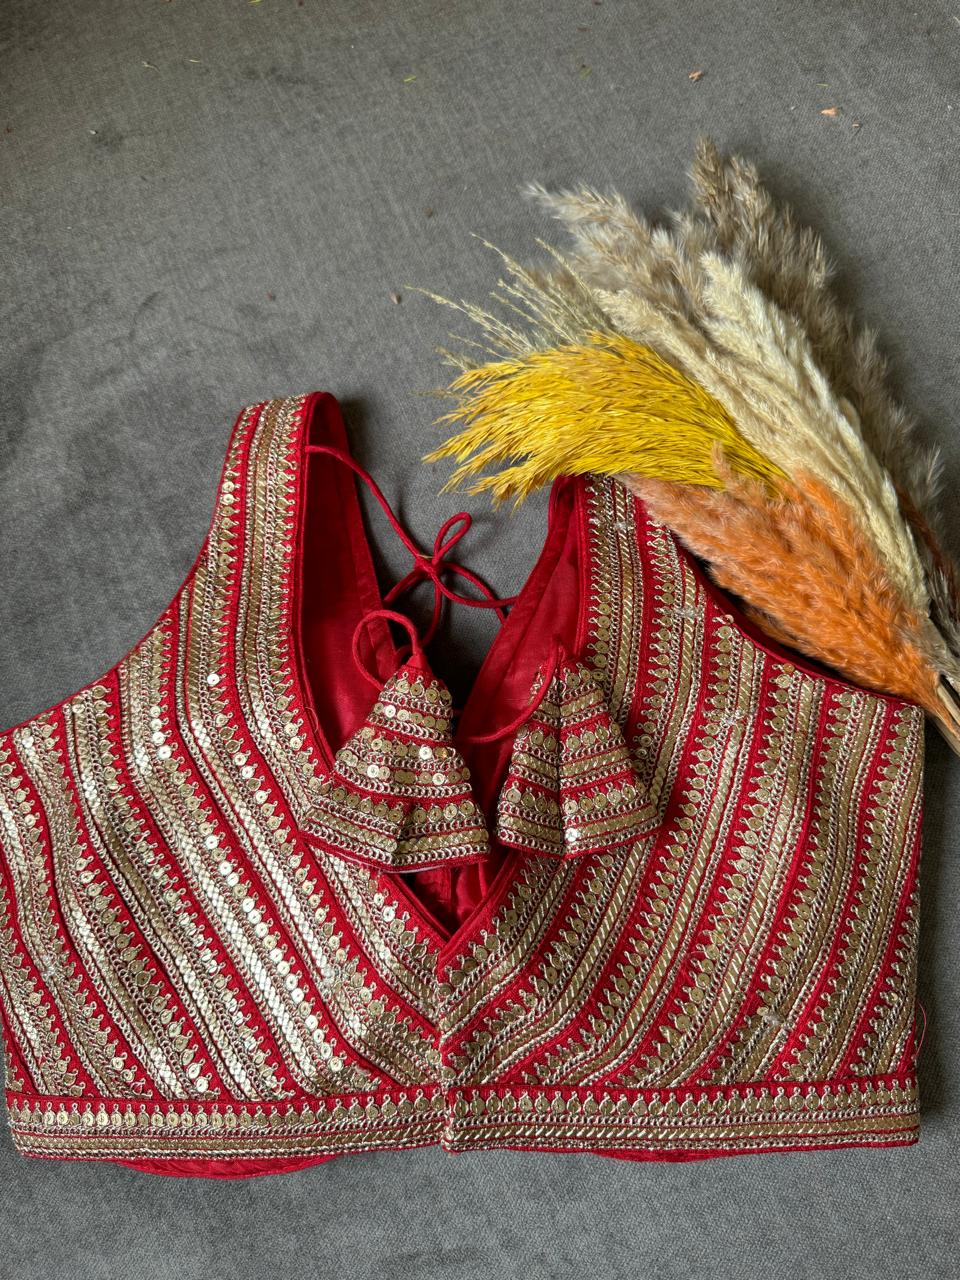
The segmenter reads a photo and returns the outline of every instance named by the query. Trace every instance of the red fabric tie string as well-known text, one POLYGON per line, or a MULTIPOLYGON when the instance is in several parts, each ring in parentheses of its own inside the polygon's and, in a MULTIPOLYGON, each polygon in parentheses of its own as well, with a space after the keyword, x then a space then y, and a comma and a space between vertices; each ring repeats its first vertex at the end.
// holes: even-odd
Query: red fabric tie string
POLYGON ((384 602, 389 603, 423 577, 429 577, 435 585, 434 607, 432 619, 422 639, 426 645, 436 632, 441 615, 443 598, 477 607, 495 607, 502 623, 506 616, 504 606, 513 603, 517 597, 502 599, 494 597, 489 587, 472 571, 447 558, 448 553, 472 526, 472 516, 467 512, 460 512, 450 517, 437 533, 432 553, 428 556, 416 551, 417 561, 405 577, 396 583, 384 597, 384 602), (485 599, 481 600, 461 595, 446 588, 439 577, 443 569, 448 569, 469 581, 480 590, 485 599))
POLYGON ((553 657, 544 674, 542 666, 539 673, 543 675, 542 682, 536 694, 513 721, 493 731, 483 734, 460 734, 459 738, 460 742, 481 743, 488 743, 519 729, 538 708, 548 692, 552 678, 563 656, 563 647, 558 643, 553 657))
POLYGON ((364 468, 349 455, 332 446, 320 445, 306 445, 306 452, 327 454, 343 462, 367 485, 398 536, 414 558, 415 564, 405 576, 391 588, 384 598, 384 604, 388 604, 409 587, 422 578, 430 578, 435 590, 433 617, 420 643, 427 644, 435 633, 441 616, 443 598, 472 607, 496 609, 502 623, 506 618, 505 608, 516 602, 517 596, 500 598, 472 571, 447 558, 447 554, 472 526, 472 516, 467 512, 460 512, 450 517, 438 531, 431 554, 423 552, 401 523, 374 479, 364 468), (479 599, 455 592, 442 581, 443 570, 449 570, 465 579, 478 589, 484 598, 479 599))
MULTIPOLYGON (((446 520, 436 535, 431 554, 424 553, 404 527, 374 479, 353 457, 333 446, 307 444, 306 452, 326 454, 344 463, 367 485, 398 536, 414 558, 414 566, 383 597, 383 605, 388 605, 407 589, 427 577, 434 585, 434 607, 430 624, 422 638, 413 622, 406 616, 386 607, 368 611, 355 628, 352 644, 353 656, 358 669, 365 679, 380 690, 383 680, 366 667, 360 652, 361 630, 374 618, 383 617, 404 627, 411 637, 411 657, 429 668, 423 648, 436 633, 445 599, 472 607, 496 609, 502 623, 506 617, 505 609, 516 602, 517 596, 497 598, 478 575, 447 557, 449 553, 472 526, 472 516, 466 511, 457 513, 446 520), (443 570, 450 570, 476 587, 482 598, 466 596, 450 589, 442 580, 443 570)), ((519 728, 538 707, 548 691, 550 680, 562 656, 562 648, 558 645, 536 695, 513 721, 487 734, 462 735, 460 741, 478 743, 491 742, 519 728)))
POLYGON ((411 620, 404 615, 389 609, 384 608, 368 611, 356 626, 352 643, 352 651, 357 668, 364 677, 379 690, 383 685, 383 679, 368 669, 364 663, 359 650, 360 632, 374 617, 383 617, 396 622, 405 627, 411 638, 411 656, 426 666, 426 661, 416 627, 411 620))

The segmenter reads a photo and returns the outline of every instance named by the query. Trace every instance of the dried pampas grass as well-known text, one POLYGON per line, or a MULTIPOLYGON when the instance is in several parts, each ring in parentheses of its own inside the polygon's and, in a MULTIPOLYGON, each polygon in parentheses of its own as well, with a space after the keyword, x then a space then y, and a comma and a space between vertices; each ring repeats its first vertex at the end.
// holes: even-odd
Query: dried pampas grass
POLYGON ((882 564, 843 506, 823 483, 808 475, 800 475, 774 495, 758 483, 733 472, 718 460, 725 487, 711 490, 659 480, 630 477, 628 483, 654 515, 710 564, 712 578, 723 588, 748 601, 748 615, 773 638, 845 674, 863 686, 900 696, 921 705, 932 714, 940 712, 935 678, 926 649, 923 619, 907 608, 882 564))
POLYGON ((454 478, 517 500, 561 473, 592 471, 621 476, 709 567, 719 585, 737 593, 767 632, 870 689, 898 694, 927 708, 960 751, 960 602, 955 571, 939 544, 939 455, 916 446, 913 421, 891 395, 873 334, 860 328, 832 292, 830 266, 821 241, 767 194, 753 166, 703 140, 692 165, 692 203, 654 226, 615 192, 603 194, 587 186, 554 193, 533 182, 524 189, 565 226, 574 243, 565 254, 540 239, 547 265, 528 269, 498 249, 507 273, 494 296, 508 316, 429 293, 478 324, 481 339, 441 353, 460 373, 445 390, 455 405, 439 422, 456 430, 430 457, 457 457, 454 478))
POLYGON ((495 462, 504 466, 472 483, 471 492, 489 490, 497 503, 511 496, 519 501, 558 474, 625 472, 707 486, 720 485, 713 459, 715 446, 738 472, 771 483, 785 475, 741 434, 729 412, 716 398, 649 348, 621 335, 593 332, 579 341, 466 370, 449 387, 463 398, 463 406, 438 421, 466 424, 463 430, 428 455, 428 461, 453 456, 462 462, 447 484, 451 488, 495 462))

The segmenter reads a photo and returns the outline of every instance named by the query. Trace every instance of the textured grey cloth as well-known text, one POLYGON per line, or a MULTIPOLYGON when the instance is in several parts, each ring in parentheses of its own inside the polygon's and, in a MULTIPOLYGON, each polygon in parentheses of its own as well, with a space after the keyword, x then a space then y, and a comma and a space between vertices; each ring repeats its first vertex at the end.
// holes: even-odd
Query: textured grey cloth
MULTIPOLYGON (((457 551, 502 594, 514 592, 532 567, 544 531, 545 499, 493 515, 484 501, 437 493, 447 470, 420 463, 442 403, 421 395, 449 375, 433 349, 469 326, 404 285, 482 301, 500 273, 471 230, 527 259, 548 225, 516 192, 523 179, 616 186, 651 210, 678 201, 697 132, 757 159, 774 190, 823 231, 861 316, 881 331, 901 394, 945 447, 948 494, 960 473, 957 403, 959 27, 957 4, 575 0, 520 4, 513 0, 224 0, 54 5, 7 0, 0 18, 7 93, 0 128, 3 249, 0 522, 0 721, 5 727, 48 706, 104 672, 150 627, 185 575, 206 531, 228 431, 241 405, 325 387, 343 402, 355 449, 426 545, 445 516, 465 505, 478 519, 457 551)), ((913 1149, 741 1157, 681 1165, 511 1153, 354 1155, 294 1174, 230 1183, 150 1177, 116 1165, 26 1161, 0 1133, 0 1276, 7 1278, 377 1277, 716 1277, 938 1277, 956 1274, 960 1009, 960 767, 929 734, 922 885, 921 995, 930 1021, 921 1055, 923 1139, 913 1149)), ((497 628, 494 616, 458 608, 445 631, 435 664, 461 696, 497 628)), ((384 584, 406 571, 408 558, 367 501, 384 584)), ((960 552, 960 505, 950 509, 951 549, 960 552)), ((415 609, 425 617, 430 594, 420 588, 415 609)))

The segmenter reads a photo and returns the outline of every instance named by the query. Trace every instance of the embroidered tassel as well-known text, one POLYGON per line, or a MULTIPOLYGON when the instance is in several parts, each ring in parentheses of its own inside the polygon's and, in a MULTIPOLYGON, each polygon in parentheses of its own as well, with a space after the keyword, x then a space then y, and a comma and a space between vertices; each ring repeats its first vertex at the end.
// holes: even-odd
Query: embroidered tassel
POLYGON ((409 871, 474 862, 487 855, 489 844, 483 817, 473 798, 467 766, 451 741, 450 694, 443 685, 411 662, 402 666, 385 684, 363 725, 336 754, 333 769, 321 788, 302 827, 307 838, 333 854, 370 863, 392 871, 409 871))
POLYGON ((516 739, 497 809, 497 837, 502 843, 529 852, 569 859, 639 841, 659 826, 658 816, 634 774, 629 751, 619 728, 608 711, 602 691, 592 674, 581 664, 570 660, 561 665, 551 678, 551 686, 516 739))

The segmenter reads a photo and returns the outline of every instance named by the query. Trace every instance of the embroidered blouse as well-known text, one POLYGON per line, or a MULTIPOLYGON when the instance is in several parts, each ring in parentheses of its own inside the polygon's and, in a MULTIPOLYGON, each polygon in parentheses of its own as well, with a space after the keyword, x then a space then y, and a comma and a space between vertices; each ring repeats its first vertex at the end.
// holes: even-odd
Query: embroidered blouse
POLYGON ((855 687, 765 638, 706 577, 696 559, 614 479, 563 476, 552 485, 544 546, 518 596, 503 601, 448 555, 470 522, 459 512, 422 553, 351 455, 336 398, 317 392, 246 407, 233 427, 208 534, 196 562, 162 617, 119 663, 73 696, 0 736, 0 998, 9 1125, 24 1156, 117 1161, 149 1172, 234 1177, 280 1172, 351 1152, 438 1145, 448 1153, 501 1147, 655 1160, 917 1141, 915 986, 924 721, 917 706, 855 687), (457 708, 426 656, 445 599, 496 608, 503 621, 463 707, 457 708), (381 597, 355 480, 367 481, 415 558, 410 574, 381 597), (418 581, 435 589, 434 618, 423 636, 391 605, 418 581))

